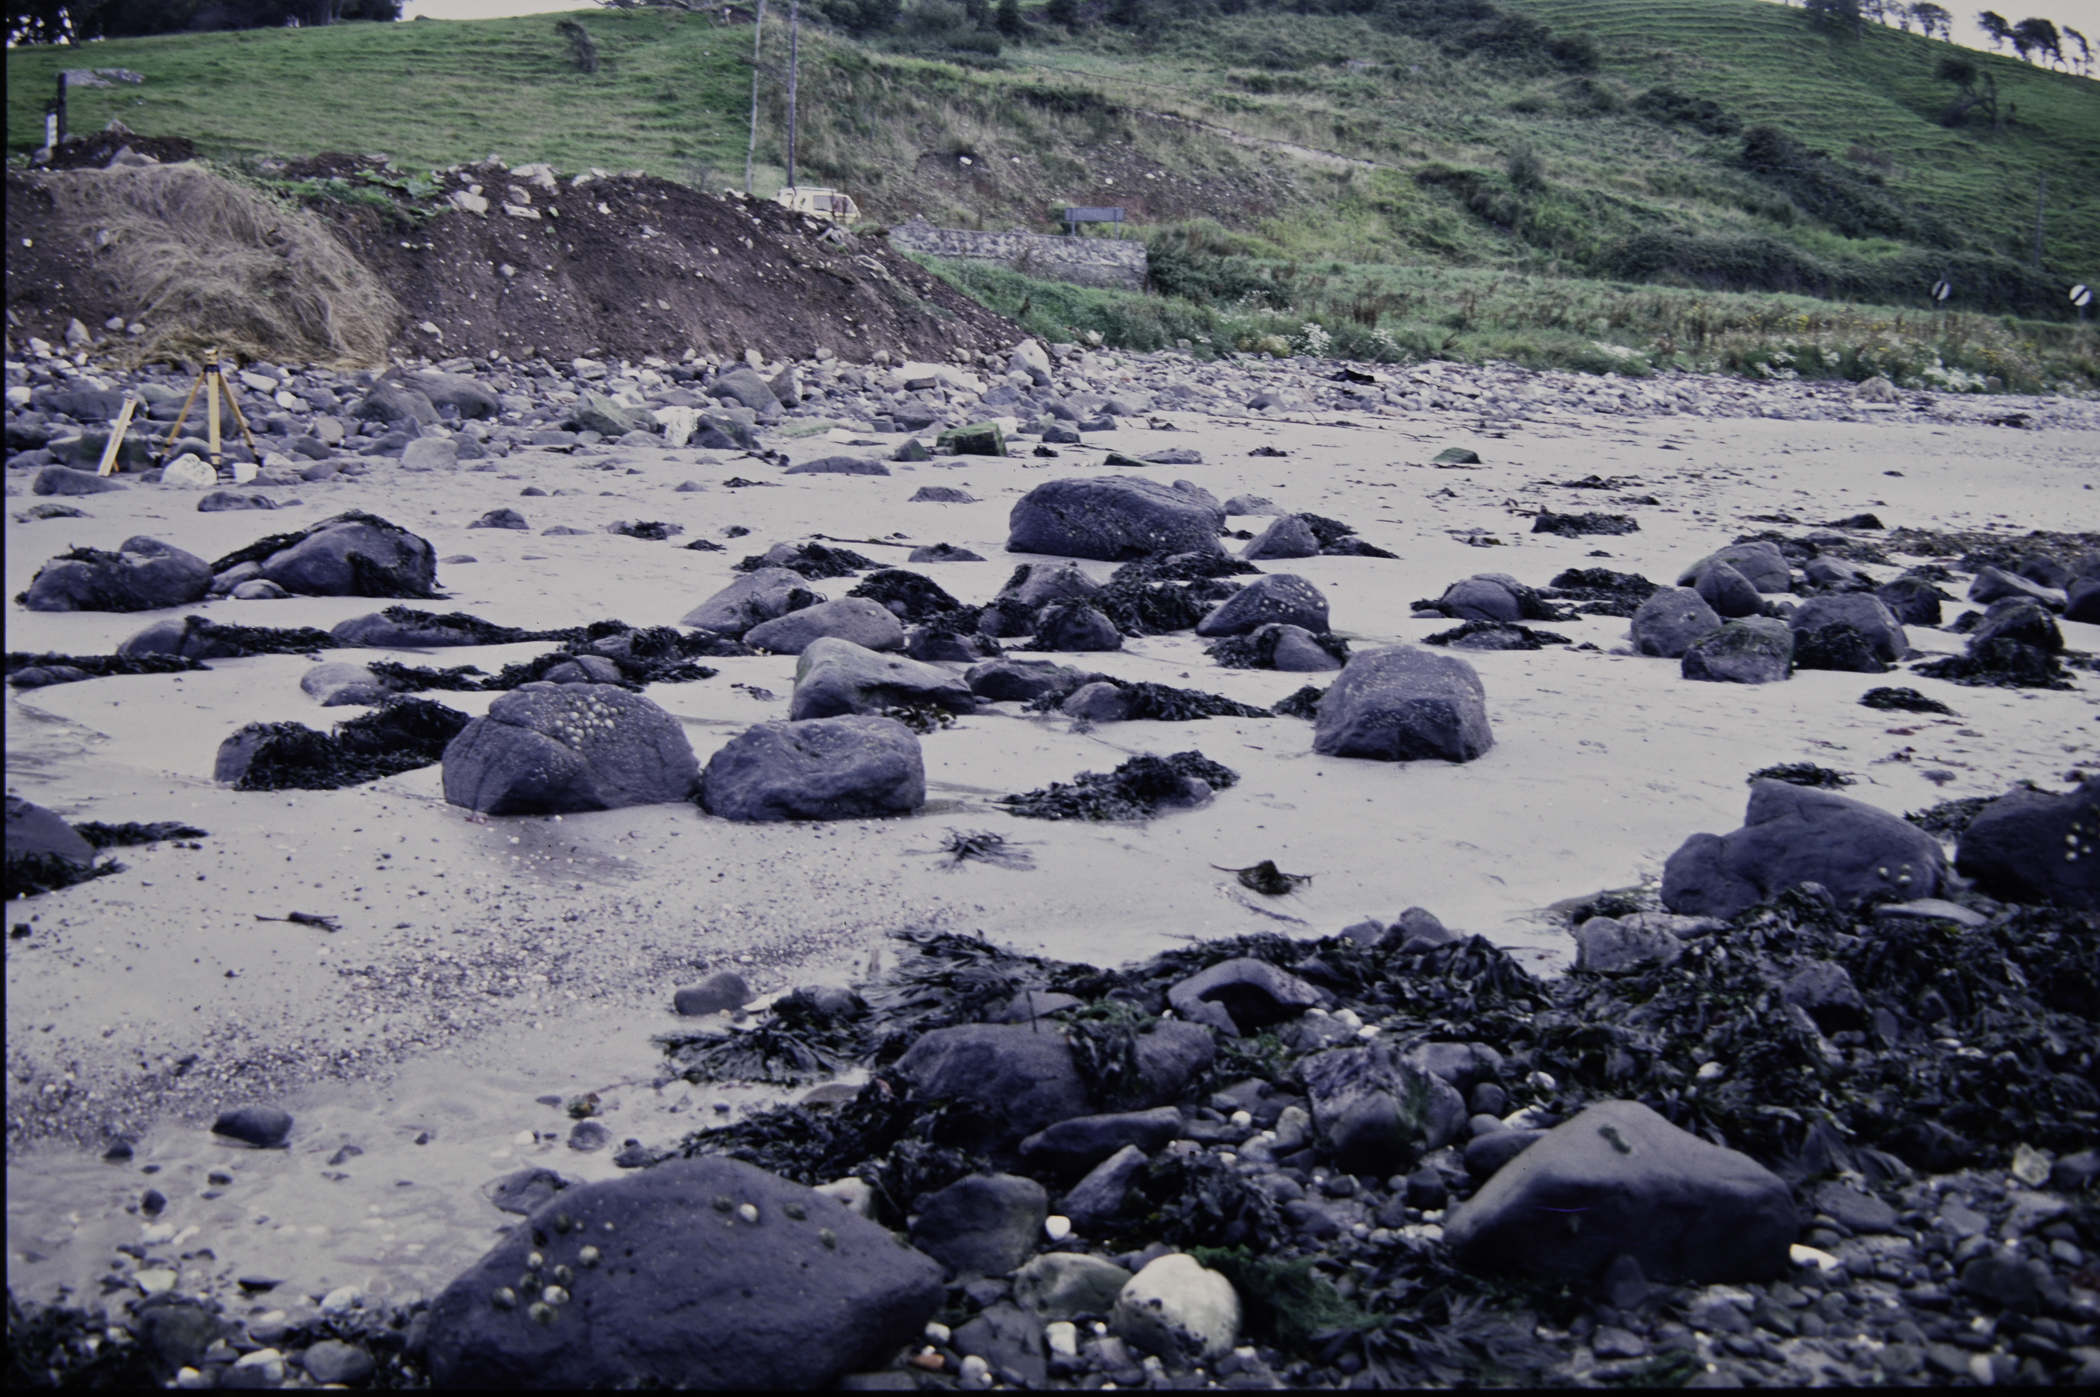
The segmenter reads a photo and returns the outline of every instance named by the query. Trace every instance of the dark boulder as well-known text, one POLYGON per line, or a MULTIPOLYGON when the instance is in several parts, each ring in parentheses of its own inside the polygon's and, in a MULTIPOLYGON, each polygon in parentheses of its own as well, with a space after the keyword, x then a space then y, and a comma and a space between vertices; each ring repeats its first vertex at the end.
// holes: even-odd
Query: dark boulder
POLYGON ((1994 641, 2007 641, 2029 646, 2050 654, 2060 653, 2065 648, 2061 630, 2051 612, 2038 602, 2027 597, 2006 597, 1991 603, 1968 638, 1967 647, 1972 656, 1994 641))
POLYGON ((530 525, 527 519, 515 509, 503 507, 488 512, 465 527, 472 529, 500 529, 516 531, 530 531, 530 525))
POLYGON ((207 494, 200 499, 196 507, 198 512, 235 512, 251 510, 273 510, 278 508, 276 502, 268 497, 260 494, 235 490, 218 490, 207 494))
POLYGON ((436 553, 428 541, 378 517, 353 510, 320 523, 260 560, 262 577, 292 593, 304 595, 429 598, 436 583, 436 553))
POLYGON ((273 1149, 283 1146, 293 1127, 294 1119, 291 1114, 278 1107, 262 1105, 241 1107, 218 1115, 211 1129, 213 1134, 240 1141, 258 1148, 273 1149))
POLYGON ((978 702, 961 678, 944 669, 891 654, 879 653, 845 640, 827 637, 808 642, 799 656, 789 714, 792 720, 879 713, 891 708, 936 708, 959 713, 973 712, 978 702))
POLYGON ((1134 1146, 1149 1155, 1179 1136, 1184 1126, 1180 1112, 1169 1105, 1143 1111, 1088 1115, 1061 1121, 1020 1141, 1020 1156, 1032 1166, 1069 1178, 1087 1172, 1125 1147, 1134 1146))
POLYGON ((2017 789, 1985 806, 1962 833, 1957 848, 1955 868, 2003 898, 2022 900, 2039 900, 2088 911, 2100 911, 2100 777, 2092 777, 2067 794, 2017 789))
POLYGON ((178 618, 165 618, 150 625, 121 642, 115 652, 120 656, 129 657, 153 654, 167 654, 195 660, 239 657, 249 653, 238 641, 218 632, 218 628, 201 615, 191 615, 178 618))
POLYGON ((1478 574, 1449 585, 1438 601, 1439 609, 1455 619, 1511 623, 1522 619, 1525 613, 1519 586, 1514 579, 1497 574, 1478 574))
POLYGON ((1758 615, 1761 605, 1759 592, 1740 571, 1725 561, 1714 561, 1702 568, 1693 588, 1722 618, 1733 619, 1758 615))
POLYGON ((1192 1022, 1206 1023, 1230 1036, 1250 1035, 1303 1013, 1306 1009, 1332 1005, 1333 995, 1267 962, 1256 958, 1240 957, 1215 964, 1175 984, 1168 991, 1168 1002, 1178 1015, 1192 1022))
POLYGON ((1782 1180, 1747 1156, 1703 1141, 1636 1102, 1606 1101, 1591 1106, 1522 1150, 1447 1218, 1444 1233, 1455 1259, 1469 1270, 1514 1273, 1536 1280, 1595 1284, 1620 1256, 1631 1256, 1649 1280, 1662 1283, 1726 1283, 1771 1280, 1786 1275, 1800 1220, 1790 1190, 1782 1180))
POLYGON ((1848 971, 1836 962, 1816 960, 1803 965, 1788 978, 1783 989, 1784 1002, 1800 1009, 1814 1021, 1819 1030, 1827 1034, 1860 1029, 1866 1026, 1869 1016, 1866 1005, 1848 971))
POLYGON ((2089 624, 2100 624, 2100 573, 2075 578, 2069 585, 2067 603, 2064 613, 2064 619, 2089 624))
POLYGON ((1048 1214, 1048 1191, 1034 1179, 1006 1174, 973 1174, 930 1195, 917 1205, 911 1236, 915 1245, 960 1275, 999 1276, 1012 1271, 1031 1256, 1048 1214))
MULTIPOLYGON (((1099 1111, 1065 1038, 1039 1023, 1023 1025, 966 1025, 934 1030, 921 1036, 898 1062, 896 1071, 917 1097, 948 1099, 970 1108, 961 1143, 967 1148, 1007 1151, 1021 1140, 1060 1122, 1099 1111)), ((1209 1031, 1196 1025, 1166 1020, 1135 1036, 1135 1079, 1124 1083, 1120 1099, 1100 1103, 1114 1109, 1143 1109, 1170 1103, 1211 1062, 1215 1048, 1209 1031)))
POLYGON ((124 541, 115 553, 79 547, 42 565, 18 601, 30 611, 93 611, 132 612, 193 604, 205 598, 212 584, 212 569, 203 559, 150 537, 135 536, 124 541))
POLYGON ((1014 701, 1029 702, 1050 695, 1068 695, 1088 680, 1081 672, 1051 661, 1002 658, 975 665, 966 672, 965 679, 973 693, 989 702, 1014 701))
POLYGON ((377 421, 391 425, 403 422, 412 422, 420 426, 434 425, 440 420, 435 406, 429 397, 415 388, 394 380, 382 380, 371 388, 366 397, 350 410, 349 416, 355 421, 377 421))
POLYGON ((12 795, 5 797, 5 857, 9 860, 40 858, 55 858, 84 867, 92 863, 96 852, 92 845, 53 811, 12 795))
POLYGON ((1299 515, 1287 514, 1277 518, 1243 550, 1242 556, 1249 560, 1285 560, 1319 556, 1321 549, 1320 541, 1310 526, 1299 515))
POLYGON ((1257 577, 1196 624, 1197 635, 1211 638, 1245 634, 1268 624, 1296 625, 1316 635, 1329 631, 1329 613, 1326 598, 1312 583, 1294 574, 1273 574, 1257 577))
POLYGON ((1950 599, 1930 579, 1906 574, 1876 588, 1874 594, 1888 609, 1899 624, 1937 627, 1942 621, 1941 601, 1950 599))
POLYGON ((1473 760, 1493 747, 1483 688, 1476 671, 1462 659, 1412 647, 1398 647, 1355 654, 1319 703, 1313 750, 1324 755, 1399 761, 1436 758, 1457 762, 1473 760))
POLYGON ((1118 561, 1158 554, 1217 551, 1217 536, 1224 523, 1223 509, 1206 497, 1140 477, 1102 476, 1051 481, 1034 489, 1012 508, 1008 551, 1118 561))
POLYGON ((425 370, 404 375, 401 381, 410 389, 421 394, 436 408, 452 407, 464 420, 494 419, 500 416, 501 404, 497 395, 477 381, 467 376, 434 370, 425 370))
POLYGON ((1045 604, 1036 615, 1035 646, 1045 651, 1079 653, 1114 651, 1122 649, 1122 637, 1112 620, 1084 600, 1064 600, 1045 604))
POLYGON ((445 800, 487 814, 548 814, 607 809, 684 800, 692 793, 698 776, 697 762, 680 722, 645 697, 611 685, 529 683, 494 700, 485 717, 475 719, 446 747, 442 763, 445 800))
POLYGON ((799 721, 761 723, 730 740, 710 758, 701 781, 701 806, 710 813, 729 820, 761 822, 866 818, 909 814, 926 802, 925 771, 918 738, 902 723, 886 717, 842 716, 799 721))
POLYGON ((1721 616, 1695 591, 1680 587, 1657 590, 1643 602, 1632 618, 1631 629, 1636 649, 1640 654, 1674 659, 1683 657, 1697 641, 1717 630, 1722 624, 1721 616))
POLYGON ((1695 641, 1681 659, 1681 675, 1688 680, 1753 684, 1764 684, 1788 679, 1792 669, 1795 643, 1793 632, 1782 620, 1754 617, 1728 622, 1695 641))
POLYGON ((55 465, 38 470, 32 488, 32 493, 39 496, 82 496, 123 490, 127 487, 113 479, 99 476, 96 472, 55 465))
POLYGON ((1743 827, 1726 836, 1694 834, 1665 863, 1662 891, 1664 905, 1679 914, 1727 917, 1805 881, 1823 884, 1844 905, 1932 896, 1939 890, 1943 864, 1939 843, 1914 825, 1859 801, 1826 791, 1768 779, 1754 782, 1743 827))
POLYGON ((1297 1066, 1310 1100, 1312 1119, 1333 1150, 1336 1163, 1344 1172, 1382 1177, 1410 1171, 1422 1156, 1456 1140, 1468 1119, 1465 1100, 1452 1085, 1428 1071, 1394 1055, 1385 1044, 1337 1048, 1308 1054, 1297 1066))
POLYGON ((437 1387, 534 1388, 682 1387, 750 1390, 822 1388, 916 1340, 942 1300, 939 1266, 836 1200, 734 1160, 699 1158, 672 1161, 619 1178, 572 1187, 548 1202, 443 1291, 430 1310, 426 1363, 437 1387), (559 1266, 571 1274, 553 1298, 540 1283, 559 1266))
POLYGON ((739 638, 754 626, 821 603, 825 598, 809 589, 803 576, 786 568, 765 567, 739 577, 683 616, 679 624, 739 638))
POLYGON ((813 640, 829 637, 845 640, 871 650, 897 650, 905 643, 902 625, 894 614, 880 603, 855 596, 819 603, 753 626, 741 638, 751 648, 782 654, 801 654, 813 640))
POLYGON ((1814 654, 1809 648, 1817 631, 1840 626, 1850 627, 1866 640, 1874 660, 1884 667, 1903 657, 1909 650, 1908 638, 1888 607, 1873 593, 1859 592, 1808 598, 1787 620, 1796 635, 1797 660, 1802 668, 1833 668, 1837 666, 1809 663, 1814 654))
POLYGON ((1783 593, 1791 588, 1791 573, 1788 559, 1775 543, 1760 540, 1731 545, 1707 556, 1687 569, 1677 580, 1678 587, 1694 587, 1709 565, 1724 562, 1745 578, 1759 593, 1783 593))
POLYGON ((2010 598, 2025 598, 2036 602, 2053 611, 2062 611, 2066 599, 2064 593, 2056 588, 2032 580, 2017 573, 1986 565, 1979 569, 1968 592, 1968 599, 1979 604, 1988 604, 2010 598))
POLYGON ((696 1016, 737 1009, 752 1000, 753 994, 744 978, 734 972, 718 972, 700 985, 681 988, 674 995, 674 1007, 681 1016, 696 1016))

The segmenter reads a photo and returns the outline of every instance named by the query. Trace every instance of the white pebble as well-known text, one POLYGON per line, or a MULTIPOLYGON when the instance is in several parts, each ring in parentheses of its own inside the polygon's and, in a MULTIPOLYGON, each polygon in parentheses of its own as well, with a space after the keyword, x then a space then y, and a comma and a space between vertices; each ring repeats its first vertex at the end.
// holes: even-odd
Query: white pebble
POLYGON ((338 1314, 346 1312, 353 1308, 363 1296, 359 1287, 346 1285, 335 1289, 327 1293, 320 1302, 320 1307, 323 1313, 338 1314))
POLYGON ((1825 1272, 1837 1269, 1841 1264, 1836 1257, 1826 1252, 1797 1243, 1790 1246, 1790 1260, 1797 1266, 1808 1266, 1812 1265, 1825 1272))
POLYGON ((169 1242, 175 1235, 176 1230, 173 1224, 168 1222, 160 1222, 146 1226, 141 1233, 141 1243, 154 1244, 169 1242))
POLYGON ((1045 1219, 1044 1228, 1046 1236, 1053 1242, 1059 1242, 1071 1235, 1073 1228, 1070 1218, 1060 1215, 1051 1215, 1045 1219))
POLYGON ((1353 1009, 1345 1008, 1330 1015, 1336 1022, 1353 1029, 1363 1027, 1363 1022, 1353 1009))
POLYGON ((147 1295, 160 1294, 172 1290, 179 1278, 176 1271, 163 1268, 154 1268, 138 1272, 134 1279, 140 1290, 147 1295))
POLYGON ((1078 1352, 1078 1337, 1076 1325, 1069 1321, 1056 1321, 1046 1325, 1044 1330, 1046 1342, 1052 1353, 1064 1357, 1075 1357, 1078 1352))
POLYGON ((989 1363, 979 1355, 971 1355, 963 1358, 960 1370, 960 1382, 965 1387, 975 1389, 989 1388, 992 1380, 989 1363))
POLYGON ((935 1344, 945 1344, 949 1342, 952 1336, 952 1331, 946 1325, 930 1320, 925 1326, 924 1335, 927 1340, 935 1344))
POLYGON ((1251 1126, 1253 1119, 1250 1112, 1243 1110, 1237 1110, 1230 1116, 1230 1123, 1237 1128, 1245 1128, 1251 1126))

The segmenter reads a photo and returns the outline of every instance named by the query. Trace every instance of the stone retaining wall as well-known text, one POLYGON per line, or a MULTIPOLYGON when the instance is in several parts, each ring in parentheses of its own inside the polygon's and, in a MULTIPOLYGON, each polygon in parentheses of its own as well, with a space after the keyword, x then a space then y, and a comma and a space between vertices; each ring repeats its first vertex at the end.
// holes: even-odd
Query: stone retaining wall
POLYGON ((1142 290, 1150 269, 1144 244, 1136 238, 1115 239, 1039 234, 1020 231, 993 233, 937 228, 918 216, 890 230, 889 239, 897 249, 949 259, 989 262, 1038 278, 1088 286, 1142 290))

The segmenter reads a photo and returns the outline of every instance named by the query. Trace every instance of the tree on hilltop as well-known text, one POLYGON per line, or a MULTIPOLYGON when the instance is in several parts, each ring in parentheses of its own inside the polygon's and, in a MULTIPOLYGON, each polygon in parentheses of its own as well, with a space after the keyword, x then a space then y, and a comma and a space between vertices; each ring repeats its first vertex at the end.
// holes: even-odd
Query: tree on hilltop
POLYGON ((1925 35, 1951 41, 1952 13, 1939 5, 1922 0, 1910 7, 1910 13, 1914 16, 1925 35))
POLYGON ((2021 46, 2021 56, 2025 59, 2030 51, 2048 55, 2058 64, 2062 64, 2061 37, 2055 25, 2048 18, 2028 17, 2013 27, 2014 42, 2021 46))
POLYGON ((2064 38, 2077 44, 2080 55, 2080 71, 2084 74, 2090 76, 2092 72, 2092 51, 2086 37, 2078 30, 2065 25, 2062 33, 2064 38))
POLYGON ((1978 14, 1978 23, 1992 43, 1992 47, 1995 51, 2013 39, 2013 28, 2005 18, 1993 11, 1985 10, 1978 14))
POLYGON ((1830 26, 1848 28, 1856 35, 1864 35, 1866 17, 1862 0, 1804 0, 1804 9, 1817 20, 1830 26))

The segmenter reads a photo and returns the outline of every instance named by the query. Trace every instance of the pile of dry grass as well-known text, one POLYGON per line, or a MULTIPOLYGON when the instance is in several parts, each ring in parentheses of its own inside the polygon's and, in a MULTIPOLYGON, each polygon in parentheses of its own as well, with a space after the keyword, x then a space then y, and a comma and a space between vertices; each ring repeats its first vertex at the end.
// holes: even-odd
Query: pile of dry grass
POLYGON ((328 363, 348 367, 383 364, 405 313, 395 299, 314 214, 228 179, 197 162, 53 173, 45 183, 72 232, 94 248, 149 328, 137 351, 142 359, 198 358, 210 350, 260 360, 328 363))

